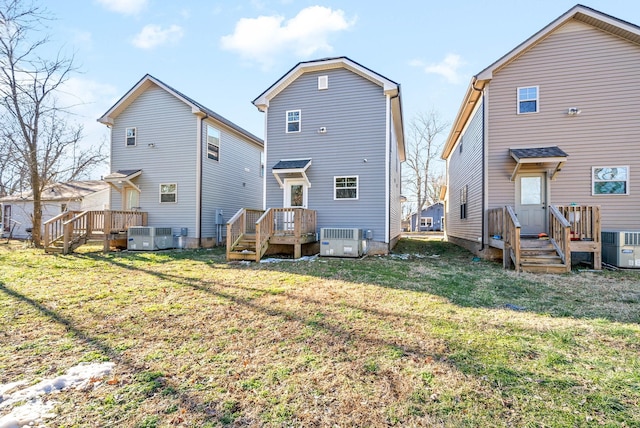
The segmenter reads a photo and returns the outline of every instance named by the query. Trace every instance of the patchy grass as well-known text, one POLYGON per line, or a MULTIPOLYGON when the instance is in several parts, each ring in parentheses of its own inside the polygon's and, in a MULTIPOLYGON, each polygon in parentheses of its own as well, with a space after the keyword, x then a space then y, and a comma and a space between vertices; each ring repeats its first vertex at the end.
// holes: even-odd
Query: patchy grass
POLYGON ((24 379, 30 383, 59 374, 82 361, 113 361, 117 365, 110 379, 89 390, 64 392, 55 396, 57 417, 49 422, 50 426, 206 427, 221 426, 640 426, 640 275, 635 272, 574 272, 563 275, 515 274, 494 263, 478 261, 462 249, 440 241, 402 240, 395 251, 406 256, 372 257, 361 259, 319 259, 309 262, 246 265, 225 263, 223 249, 208 250, 102 254, 89 246, 81 253, 68 256, 47 255, 29 248, 0 246, 0 385, 24 379))

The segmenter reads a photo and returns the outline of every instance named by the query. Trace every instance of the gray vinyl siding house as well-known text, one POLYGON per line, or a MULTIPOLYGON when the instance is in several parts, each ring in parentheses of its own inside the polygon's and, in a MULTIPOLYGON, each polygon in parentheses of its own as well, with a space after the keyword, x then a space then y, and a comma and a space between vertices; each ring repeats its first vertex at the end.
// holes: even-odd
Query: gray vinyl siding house
POLYGON ((148 226, 171 227, 176 236, 186 229, 185 247, 211 246, 221 242, 226 229, 217 223, 224 223, 241 207, 259 207, 262 203, 262 179, 260 171, 260 161, 263 150, 262 140, 150 75, 146 75, 99 120, 111 128, 110 174, 104 178, 111 186, 111 209, 116 210, 140 210, 148 213, 148 226), (216 219, 217 210, 222 210, 222 219, 216 219), (213 130, 208 140, 208 127, 213 130))
MULTIPOLYGON (((489 241, 487 211, 508 205, 514 207, 523 227, 530 217, 524 212, 523 179, 540 177, 541 212, 546 212, 549 206, 598 206, 600 211, 602 230, 640 230, 640 185, 638 179, 640 165, 638 108, 640 104, 640 87, 637 83, 640 66, 640 27, 583 6, 577 5, 491 65, 473 77, 442 154, 447 163, 446 230, 449 239, 475 251, 486 249, 489 241), (460 189, 468 185, 466 219, 460 216, 460 189), (552 152, 556 158, 531 155, 529 159, 518 158, 517 152, 530 153, 552 152)), ((543 233, 548 225, 543 223, 538 228, 543 233)), ((528 233, 538 233, 533 227, 528 233)))
MULTIPOLYGON (((317 227, 355 227, 372 232, 368 246, 369 252, 386 253, 394 246, 401 233, 400 180, 400 164, 404 159, 404 144, 399 85, 347 58, 341 57, 299 63, 253 102, 266 115, 265 154, 264 208, 285 206, 288 202, 285 198, 287 183, 281 188, 275 167, 282 160, 310 160, 310 165, 306 171, 308 183, 304 183, 305 207, 317 211, 317 227), (350 180, 350 184, 356 183, 357 189, 353 198, 336 198, 336 181, 350 180), (289 112, 298 112, 299 131, 287 132, 287 120, 289 112)), ((301 176, 293 174, 285 179, 296 181, 301 176)))
POLYGON ((425 208, 419 213, 412 213, 410 220, 410 231, 418 231, 422 232, 427 231, 444 231, 444 205, 441 201, 425 208))

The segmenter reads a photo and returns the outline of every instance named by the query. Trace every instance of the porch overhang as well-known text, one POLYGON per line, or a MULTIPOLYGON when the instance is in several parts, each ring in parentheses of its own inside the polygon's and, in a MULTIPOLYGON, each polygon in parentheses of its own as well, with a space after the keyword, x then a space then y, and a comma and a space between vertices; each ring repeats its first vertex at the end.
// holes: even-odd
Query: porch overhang
POLYGON ((291 160, 281 160, 272 167, 272 172, 279 184, 280 188, 284 188, 284 178, 300 178, 305 181, 306 186, 311 188, 311 184, 306 174, 307 169, 311 166, 312 160, 310 159, 295 159, 291 160))
POLYGON ((115 172, 111 173, 103 178, 103 180, 120 193, 122 193, 124 185, 125 184, 135 189, 139 192, 141 192, 140 188, 130 181, 142 174, 141 168, 136 170, 119 170, 115 172))
POLYGON ((520 169, 523 164, 552 164, 553 171, 550 177, 552 181, 560 171, 567 160, 568 155, 557 146, 552 147, 530 148, 516 148, 510 149, 510 156, 516 161, 516 165, 511 176, 510 180, 514 181, 520 169))

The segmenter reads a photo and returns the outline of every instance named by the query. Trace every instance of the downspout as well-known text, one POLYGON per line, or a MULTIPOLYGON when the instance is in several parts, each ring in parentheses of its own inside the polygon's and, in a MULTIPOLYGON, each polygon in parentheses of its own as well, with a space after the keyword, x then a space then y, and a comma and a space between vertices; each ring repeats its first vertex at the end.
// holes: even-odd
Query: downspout
POLYGON ((390 232, 391 210, 391 205, 390 201, 391 197, 390 193, 391 185, 391 177, 390 173, 391 169, 390 164, 391 159, 390 155, 391 143, 391 114, 391 99, 394 97, 387 96, 386 115, 386 137, 385 152, 385 171, 387 179, 385 185, 385 192, 386 216, 385 223, 385 233, 384 242, 390 246, 390 232))
POLYGON ((202 144, 203 145, 202 137, 203 129, 203 121, 208 117, 207 113, 203 116, 198 116, 199 119, 197 125, 197 153, 196 174, 197 178, 196 185, 196 202, 197 206, 196 215, 196 233, 199 249, 202 245, 201 233, 202 227, 202 196, 203 164, 202 156, 203 152, 202 144))
POLYGON ((481 181, 482 190, 481 215, 481 247, 479 251, 483 251, 485 245, 486 237, 485 231, 486 227, 485 223, 486 217, 486 188, 485 184, 486 180, 486 155, 485 151, 486 145, 486 115, 484 93, 484 89, 476 88, 475 83, 478 77, 474 76, 471 84, 473 89, 482 93, 482 130, 481 134, 482 142, 482 155, 481 162, 482 166, 481 181))

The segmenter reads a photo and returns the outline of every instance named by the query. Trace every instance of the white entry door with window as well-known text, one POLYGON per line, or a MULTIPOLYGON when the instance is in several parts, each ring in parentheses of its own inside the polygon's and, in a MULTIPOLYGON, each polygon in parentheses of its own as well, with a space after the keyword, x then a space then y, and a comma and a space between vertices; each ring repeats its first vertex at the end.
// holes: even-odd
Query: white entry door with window
MULTIPOLYGON (((283 208, 307 208, 308 187, 307 184, 304 180, 296 179, 284 179, 284 195, 283 208)), ((294 213, 286 213, 283 219, 284 223, 284 230, 294 230, 294 213)))
POLYGON ((516 213, 521 226, 521 235, 536 235, 547 231, 547 210, 546 173, 529 173, 518 175, 516 181, 516 213))

